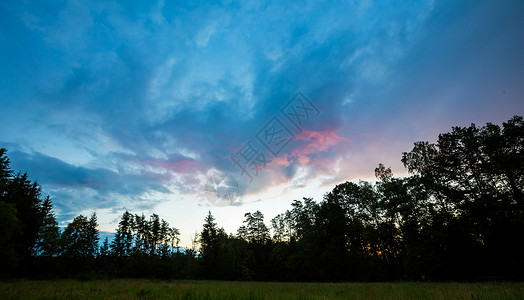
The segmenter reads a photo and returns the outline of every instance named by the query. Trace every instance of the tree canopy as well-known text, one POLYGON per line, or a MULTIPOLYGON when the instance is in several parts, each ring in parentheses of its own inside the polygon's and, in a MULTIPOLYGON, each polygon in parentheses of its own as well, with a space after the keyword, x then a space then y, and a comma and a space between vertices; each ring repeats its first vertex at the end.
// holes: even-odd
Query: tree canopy
POLYGON ((419 141, 400 158, 409 175, 396 178, 391 169, 380 163, 375 170, 376 182, 344 182, 337 185, 319 201, 308 198, 292 201, 289 209, 270 220, 270 229, 266 226, 263 213, 259 211, 245 213, 245 219, 235 235, 225 233, 209 210, 192 250, 178 248, 179 231, 154 213, 149 217, 124 211, 113 239, 99 246, 99 234, 96 214, 75 217, 63 230, 58 227, 50 196, 42 199, 40 185, 29 180, 27 175, 11 171, 5 149, 0 149, 0 254, 3 276, 28 275, 28 270, 52 270, 56 274, 68 276, 74 273, 91 271, 113 276, 134 276, 239 280, 332 281, 395 280, 453 280, 524 279, 524 259, 522 255, 524 224, 524 121, 522 116, 515 116, 500 126, 489 123, 484 126, 453 127, 451 132, 440 134, 436 142, 419 141))

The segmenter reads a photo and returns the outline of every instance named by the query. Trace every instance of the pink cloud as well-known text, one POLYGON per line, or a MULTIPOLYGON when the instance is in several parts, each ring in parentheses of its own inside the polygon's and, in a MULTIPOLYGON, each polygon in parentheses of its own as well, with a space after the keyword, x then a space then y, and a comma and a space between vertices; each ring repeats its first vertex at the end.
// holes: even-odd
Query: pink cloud
POLYGON ((287 167, 296 162, 302 165, 311 164, 314 158, 314 164, 322 170, 331 171, 336 159, 335 157, 322 157, 322 159, 315 159, 314 154, 328 151, 332 147, 343 141, 348 141, 350 140, 339 135, 334 131, 330 129, 327 129, 323 131, 316 131, 304 130, 299 134, 295 136, 295 148, 289 153, 282 153, 278 156, 271 159, 271 163, 267 164, 271 167, 287 167))
POLYGON ((291 165, 292 161, 287 158, 290 157, 286 154, 283 154, 283 155, 276 157, 272 159, 270 164, 283 166, 286 167, 290 165, 291 165))
POLYGON ((293 150, 291 156, 295 158, 298 162, 302 164, 308 164, 311 160, 310 154, 313 154, 326 151, 331 147, 336 145, 342 141, 349 141, 348 139, 340 136, 335 131, 330 129, 327 129, 323 131, 315 131, 303 130, 300 134, 295 136, 295 139, 305 141, 306 143, 305 145, 301 145, 293 150))

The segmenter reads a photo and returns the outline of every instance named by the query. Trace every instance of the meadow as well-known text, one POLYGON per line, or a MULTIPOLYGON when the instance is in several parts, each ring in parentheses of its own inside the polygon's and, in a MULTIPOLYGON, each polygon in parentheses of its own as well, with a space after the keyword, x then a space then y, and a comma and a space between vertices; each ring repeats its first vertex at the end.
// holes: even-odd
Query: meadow
POLYGON ((363 299, 524 299, 524 283, 506 282, 466 283, 458 283, 454 282, 444 283, 399 282, 393 283, 294 283, 272 282, 236 282, 214 281, 172 281, 129 279, 113 279, 111 280, 91 280, 87 281, 69 280, 38 281, 18 280, 0 282, 0 299, 229 299, 363 299))

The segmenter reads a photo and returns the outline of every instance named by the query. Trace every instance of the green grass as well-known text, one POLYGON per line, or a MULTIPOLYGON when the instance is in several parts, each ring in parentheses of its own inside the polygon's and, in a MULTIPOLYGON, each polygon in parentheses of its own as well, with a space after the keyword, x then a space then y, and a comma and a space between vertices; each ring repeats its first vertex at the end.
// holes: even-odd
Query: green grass
POLYGON ((20 280, 7 282, 0 282, 0 299, 229 299, 360 299, 524 299, 524 283, 418 283, 410 282, 388 283, 287 283, 265 282, 233 282, 211 281, 172 281, 115 279, 113 280, 96 280, 84 282, 73 280, 37 281, 20 280))

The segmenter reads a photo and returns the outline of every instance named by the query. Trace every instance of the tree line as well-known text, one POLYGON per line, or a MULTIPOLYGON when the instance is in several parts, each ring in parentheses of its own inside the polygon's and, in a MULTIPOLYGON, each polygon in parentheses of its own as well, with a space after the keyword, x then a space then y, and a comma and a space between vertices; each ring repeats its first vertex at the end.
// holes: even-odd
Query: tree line
POLYGON ((71 276, 88 273, 107 276, 248 280, 309 281, 429 280, 486 280, 495 279, 520 280, 524 278, 524 152, 524 121, 522 116, 515 116, 500 126, 489 123, 484 126, 453 127, 451 132, 440 134, 436 143, 416 142, 412 150, 402 154, 401 161, 409 172, 408 176, 394 177, 390 169, 381 164, 375 169, 376 182, 346 182, 335 186, 319 203, 310 198, 292 201, 291 208, 270 220, 268 228, 261 211, 245 214, 245 220, 236 233, 227 233, 216 222, 210 211, 191 249, 179 249, 179 231, 154 214, 150 218, 124 211, 111 244, 106 238, 100 246, 96 215, 76 217, 63 231, 58 227, 49 196, 42 199, 39 184, 29 181, 26 174, 12 173, 5 149, 0 149, 0 257, 4 276, 28 275, 71 276))

